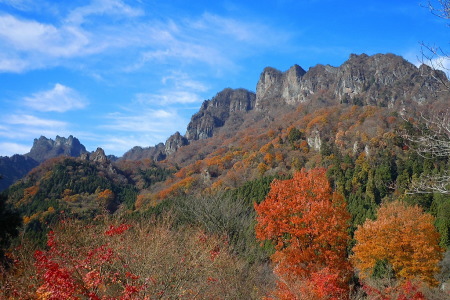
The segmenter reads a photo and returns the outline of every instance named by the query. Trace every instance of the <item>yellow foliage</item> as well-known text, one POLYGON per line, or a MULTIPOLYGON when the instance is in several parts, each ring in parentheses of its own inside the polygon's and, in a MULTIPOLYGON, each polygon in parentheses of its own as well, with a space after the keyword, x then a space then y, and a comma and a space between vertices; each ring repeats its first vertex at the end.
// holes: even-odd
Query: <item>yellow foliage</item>
POLYGON ((262 175, 268 170, 268 166, 264 163, 262 162, 258 164, 257 169, 259 174, 262 175))
POLYGON ((423 212, 419 206, 411 206, 399 201, 382 205, 378 211, 377 221, 368 220, 356 230, 355 235, 356 244, 353 250, 354 254, 351 259, 356 269, 360 270, 360 278, 370 277, 377 262, 385 260, 391 265, 395 274, 400 280, 419 279, 435 286, 437 282, 434 276, 439 270, 438 264, 442 257, 443 250, 439 245, 439 235, 434 226, 434 217, 429 214, 423 212))
POLYGON ((271 149, 272 150, 274 148, 273 144, 270 142, 261 147, 259 152, 262 153, 269 153, 271 149))
POLYGON ((275 158, 277 162, 281 162, 284 161, 284 157, 283 153, 279 152, 276 152, 275 157, 275 158))
POLYGON ((267 153, 264 157, 264 161, 267 165, 271 165, 273 162, 274 161, 274 157, 271 153, 267 153))

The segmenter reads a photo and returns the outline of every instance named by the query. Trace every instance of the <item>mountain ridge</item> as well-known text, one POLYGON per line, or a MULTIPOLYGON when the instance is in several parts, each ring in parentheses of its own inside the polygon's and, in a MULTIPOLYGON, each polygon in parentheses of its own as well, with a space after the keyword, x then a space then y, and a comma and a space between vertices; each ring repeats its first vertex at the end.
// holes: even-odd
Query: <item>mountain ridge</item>
MULTIPOLYGON (((224 130, 231 134, 245 125, 263 119, 272 120, 279 114, 285 114, 297 105, 306 104, 319 108, 337 104, 352 105, 373 105, 403 111, 406 107, 410 109, 445 97, 449 93, 438 93, 442 83, 437 79, 445 79, 445 73, 436 71, 425 65, 417 67, 410 63, 400 56, 392 54, 359 55, 351 54, 348 60, 338 67, 319 64, 306 70, 298 65, 294 65, 284 72, 268 66, 262 71, 256 86, 256 93, 240 88, 236 89, 226 88, 218 93, 212 98, 203 102, 198 112, 193 115, 186 129, 185 135, 176 132, 163 143, 148 147, 135 146, 123 155, 119 160, 139 160, 147 158, 157 161, 162 161, 173 155, 181 148, 197 141, 210 138, 224 130)), ((84 146, 73 135, 66 138, 57 136, 54 141, 42 136, 38 139, 35 139, 31 151, 23 156, 28 157, 28 166, 13 178, 0 181, 0 185, 8 185, 24 175, 35 166, 49 158, 65 155, 77 157, 87 152, 84 146)), ((320 132, 316 131, 308 137, 309 146, 316 148, 321 145, 320 132)), ((3 174, 9 172, 3 169, 3 174)))
MULTIPOLYGON (((187 127, 186 133, 178 144, 170 140, 170 145, 175 145, 174 150, 198 140, 209 138, 218 133, 229 119, 233 120, 233 128, 238 128, 243 121, 243 115, 255 110, 262 114, 266 113, 268 118, 273 118, 273 113, 277 111, 285 112, 299 104, 307 103, 319 107, 336 104, 359 105, 372 105, 394 109, 399 111, 441 99, 448 93, 437 93, 442 86, 440 79, 446 80, 445 74, 441 71, 434 70, 428 66, 424 65, 417 67, 400 56, 390 53, 373 55, 361 54, 351 54, 344 63, 337 67, 319 64, 305 71, 301 66, 295 64, 286 71, 281 71, 271 67, 264 68, 257 83, 255 93, 241 88, 235 89, 227 88, 219 92, 211 99, 203 102, 198 112, 193 115, 187 127)), ((163 160, 176 151, 166 151, 167 139, 165 144, 161 143, 153 147, 135 147, 124 154, 123 159, 136 159, 151 158, 155 160, 163 160)), ((257 119, 262 116, 253 116, 257 119)))

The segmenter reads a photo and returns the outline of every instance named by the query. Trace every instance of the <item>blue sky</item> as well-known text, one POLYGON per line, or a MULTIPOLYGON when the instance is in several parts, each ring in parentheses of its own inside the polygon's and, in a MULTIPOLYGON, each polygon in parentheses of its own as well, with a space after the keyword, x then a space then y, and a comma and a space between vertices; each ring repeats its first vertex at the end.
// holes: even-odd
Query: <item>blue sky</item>
POLYGON ((449 30, 445 21, 434 16, 423 6, 426 1, 405 0, 389 1, 280 0, 264 1, 98 0, 70 1, 0 0, 0 156, 27 153, 30 149, 34 139, 43 135, 49 138, 75 136, 91 151, 100 146, 109 154, 120 156, 134 146, 151 146, 164 141, 177 130, 184 135, 189 119, 199 108, 203 100, 209 99, 222 89, 242 87, 254 91, 261 71, 268 65, 284 71, 296 63, 306 70, 317 64, 341 65, 352 53, 360 54, 393 53, 403 56, 415 64, 420 53, 420 42, 447 47, 449 30))

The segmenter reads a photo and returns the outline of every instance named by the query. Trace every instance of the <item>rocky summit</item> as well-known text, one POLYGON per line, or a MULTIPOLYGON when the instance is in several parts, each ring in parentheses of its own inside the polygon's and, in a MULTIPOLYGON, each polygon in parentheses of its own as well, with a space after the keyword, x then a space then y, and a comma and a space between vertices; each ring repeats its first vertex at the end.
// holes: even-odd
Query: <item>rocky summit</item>
POLYGON ((306 72, 300 67, 295 65, 285 72, 268 67, 262 73, 258 82, 256 92, 256 109, 270 109, 274 102, 280 102, 284 104, 293 105, 308 101, 320 95, 335 103, 332 104, 344 103, 360 105, 369 105, 393 107, 401 107, 410 102, 421 104, 439 97, 438 93, 442 88, 440 79, 446 80, 444 72, 432 70, 429 66, 423 65, 418 68, 401 57, 393 54, 379 54, 371 56, 364 54, 358 55, 352 54, 348 60, 339 67, 333 67, 329 65, 318 65, 311 68, 306 72))
POLYGON ((62 155, 77 157, 83 153, 87 153, 85 146, 81 144, 79 140, 71 135, 67 138, 56 136, 56 140, 49 139, 43 136, 42 135, 39 139, 35 139, 32 147, 29 153, 25 154, 27 156, 37 161, 38 162, 42 162, 50 158, 56 157, 62 155))

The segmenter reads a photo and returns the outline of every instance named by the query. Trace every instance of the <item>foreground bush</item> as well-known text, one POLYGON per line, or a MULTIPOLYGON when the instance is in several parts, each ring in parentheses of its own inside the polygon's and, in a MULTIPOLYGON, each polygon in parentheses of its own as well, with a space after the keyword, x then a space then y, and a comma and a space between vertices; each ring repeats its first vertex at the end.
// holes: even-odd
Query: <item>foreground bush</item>
POLYGON ((16 262, 11 269, 3 273, 0 296, 7 299, 194 299, 247 299, 260 298, 264 293, 264 284, 258 282, 255 269, 229 253, 226 239, 216 236, 211 236, 196 228, 186 227, 181 230, 172 229, 171 222, 167 220, 154 222, 123 224, 84 225, 76 221, 65 221, 48 234, 47 250, 31 251, 27 245, 20 247, 11 255, 16 262))

